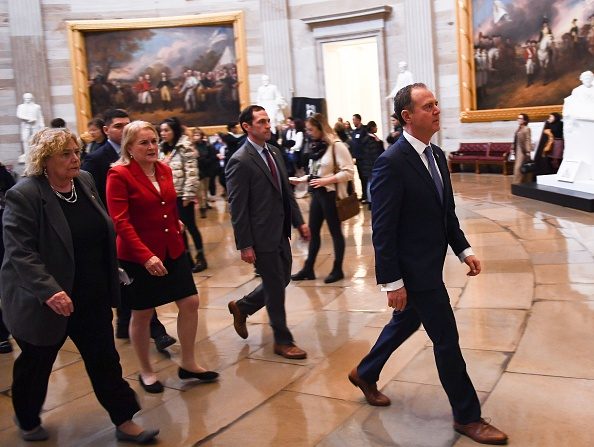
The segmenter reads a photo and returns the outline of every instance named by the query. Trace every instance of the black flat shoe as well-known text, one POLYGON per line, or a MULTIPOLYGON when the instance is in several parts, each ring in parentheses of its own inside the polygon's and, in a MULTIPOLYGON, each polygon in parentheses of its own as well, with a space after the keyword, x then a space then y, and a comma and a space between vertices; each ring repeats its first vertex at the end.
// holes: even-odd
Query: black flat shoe
POLYGON ((139 374, 138 378, 142 388, 146 391, 146 392, 155 394, 163 392, 164 388, 161 382, 157 380, 157 381, 152 384, 149 385, 145 384, 143 380, 141 375, 139 374))
POLYGON ((308 271, 303 269, 297 273, 293 275, 291 275, 291 280, 297 281, 304 280, 314 280, 316 279, 315 275, 312 271, 308 271))
POLYGON ((336 272, 332 272, 324 279, 324 283, 326 283, 327 284, 336 282, 342 279, 344 279, 344 275, 342 272, 334 273, 336 272))
POLYGON ((131 442, 139 444, 146 444, 151 443, 154 439, 159 433, 159 429, 145 430, 137 435, 131 435, 126 433, 122 431, 116 427, 116 439, 119 441, 131 442))
POLYGON ((181 379, 196 379, 202 382, 212 382, 217 380, 219 376, 219 373, 212 371, 196 372, 192 372, 179 367, 178 370, 178 377, 181 379))

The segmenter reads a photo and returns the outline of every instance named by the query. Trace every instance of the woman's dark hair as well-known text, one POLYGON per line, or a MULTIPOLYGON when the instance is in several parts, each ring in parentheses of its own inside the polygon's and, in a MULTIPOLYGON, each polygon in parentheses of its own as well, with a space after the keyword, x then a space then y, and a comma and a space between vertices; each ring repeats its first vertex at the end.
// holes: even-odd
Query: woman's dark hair
POLYGON ((554 122, 558 122, 562 120, 562 115, 560 113, 556 112, 552 112, 551 115, 554 116, 555 120, 554 122))
POLYGON ((377 125, 375 121, 369 121, 366 126, 368 130, 372 128, 376 128, 377 130, 377 125))
POLYGON ((529 117, 528 115, 524 113, 520 113, 519 116, 521 116, 525 125, 527 125, 530 121, 529 117))
POLYGON ((107 136, 103 128, 105 126, 105 122, 102 118, 98 117, 94 117, 94 118, 90 120, 87 124, 87 127, 94 126, 99 129, 105 139, 107 139, 107 136))
POLYGON ((412 96, 412 90, 416 88, 427 89, 426 85, 422 83, 414 83, 400 89, 396 95, 394 99, 394 109, 396 116, 400 123, 404 125, 405 121, 402 116, 402 111, 405 110, 413 111, 412 96))
POLYGON ((298 132, 305 132, 305 124, 303 120, 299 118, 295 118, 294 121, 295 131, 298 132))
POLYGON ((161 124, 165 124, 169 126, 173 132, 173 141, 170 145, 175 146, 181 137, 183 133, 182 126, 180 120, 176 117, 171 117, 162 121, 161 124))

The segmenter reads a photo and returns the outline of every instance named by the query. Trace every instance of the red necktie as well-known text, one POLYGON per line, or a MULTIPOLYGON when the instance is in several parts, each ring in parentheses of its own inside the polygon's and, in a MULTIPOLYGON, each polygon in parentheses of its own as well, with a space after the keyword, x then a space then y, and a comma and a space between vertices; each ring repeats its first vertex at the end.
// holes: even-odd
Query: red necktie
POLYGON ((280 188, 280 186, 277 172, 275 164, 269 151, 266 147, 265 148, 264 146, 263 151, 266 157, 267 163, 274 181, 276 185, 280 188))

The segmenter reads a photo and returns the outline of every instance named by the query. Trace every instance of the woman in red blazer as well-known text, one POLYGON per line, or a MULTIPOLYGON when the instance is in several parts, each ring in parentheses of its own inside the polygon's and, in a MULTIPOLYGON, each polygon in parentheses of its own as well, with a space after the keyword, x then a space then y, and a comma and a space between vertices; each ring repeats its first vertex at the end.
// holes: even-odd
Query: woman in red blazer
POLYGON ((177 327, 181 348, 181 364, 177 372, 181 379, 197 379, 203 381, 212 381, 218 379, 218 373, 206 370, 195 363, 194 346, 197 328, 199 299, 193 279, 182 236, 183 229, 178 218, 175 192, 171 169, 158 161, 158 135, 156 130, 149 122, 135 121, 124 127, 120 158, 108 172, 107 185, 107 197, 108 207, 117 232, 116 242, 119 262, 131 279, 131 283, 123 288, 122 298, 132 310, 130 326, 130 338, 140 362, 141 369, 139 380, 145 391, 153 393, 163 392, 163 387, 152 368, 149 359, 150 320, 154 307, 175 301, 179 309, 177 327))

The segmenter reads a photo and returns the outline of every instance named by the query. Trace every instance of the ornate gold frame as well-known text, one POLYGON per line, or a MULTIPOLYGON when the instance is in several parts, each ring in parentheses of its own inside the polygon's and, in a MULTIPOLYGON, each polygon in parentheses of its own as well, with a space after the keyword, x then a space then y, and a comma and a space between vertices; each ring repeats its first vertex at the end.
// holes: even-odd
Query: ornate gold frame
MULTIPOLYGON (((240 109, 248 105, 249 91, 244 21, 242 11, 231 11, 231 12, 159 18, 67 21, 69 47, 72 56, 71 65, 74 99, 77 117, 77 126, 79 133, 86 131, 86 124, 91 118, 91 109, 90 96, 88 87, 87 58, 84 35, 86 32, 116 30, 127 30, 148 28, 177 27, 204 25, 227 25, 232 24, 235 38, 236 60, 239 85, 240 109)), ((226 126, 222 124, 215 126, 206 126, 202 129, 209 134, 226 131, 226 126)))
POLYGON ((458 30, 457 36, 458 40, 458 60, 460 87, 460 122, 485 122, 507 120, 516 120, 518 113, 527 113, 531 118, 536 120, 546 118, 551 112, 561 112, 562 105, 481 110, 477 110, 474 58, 473 53, 472 0, 456 0, 456 14, 458 30))

